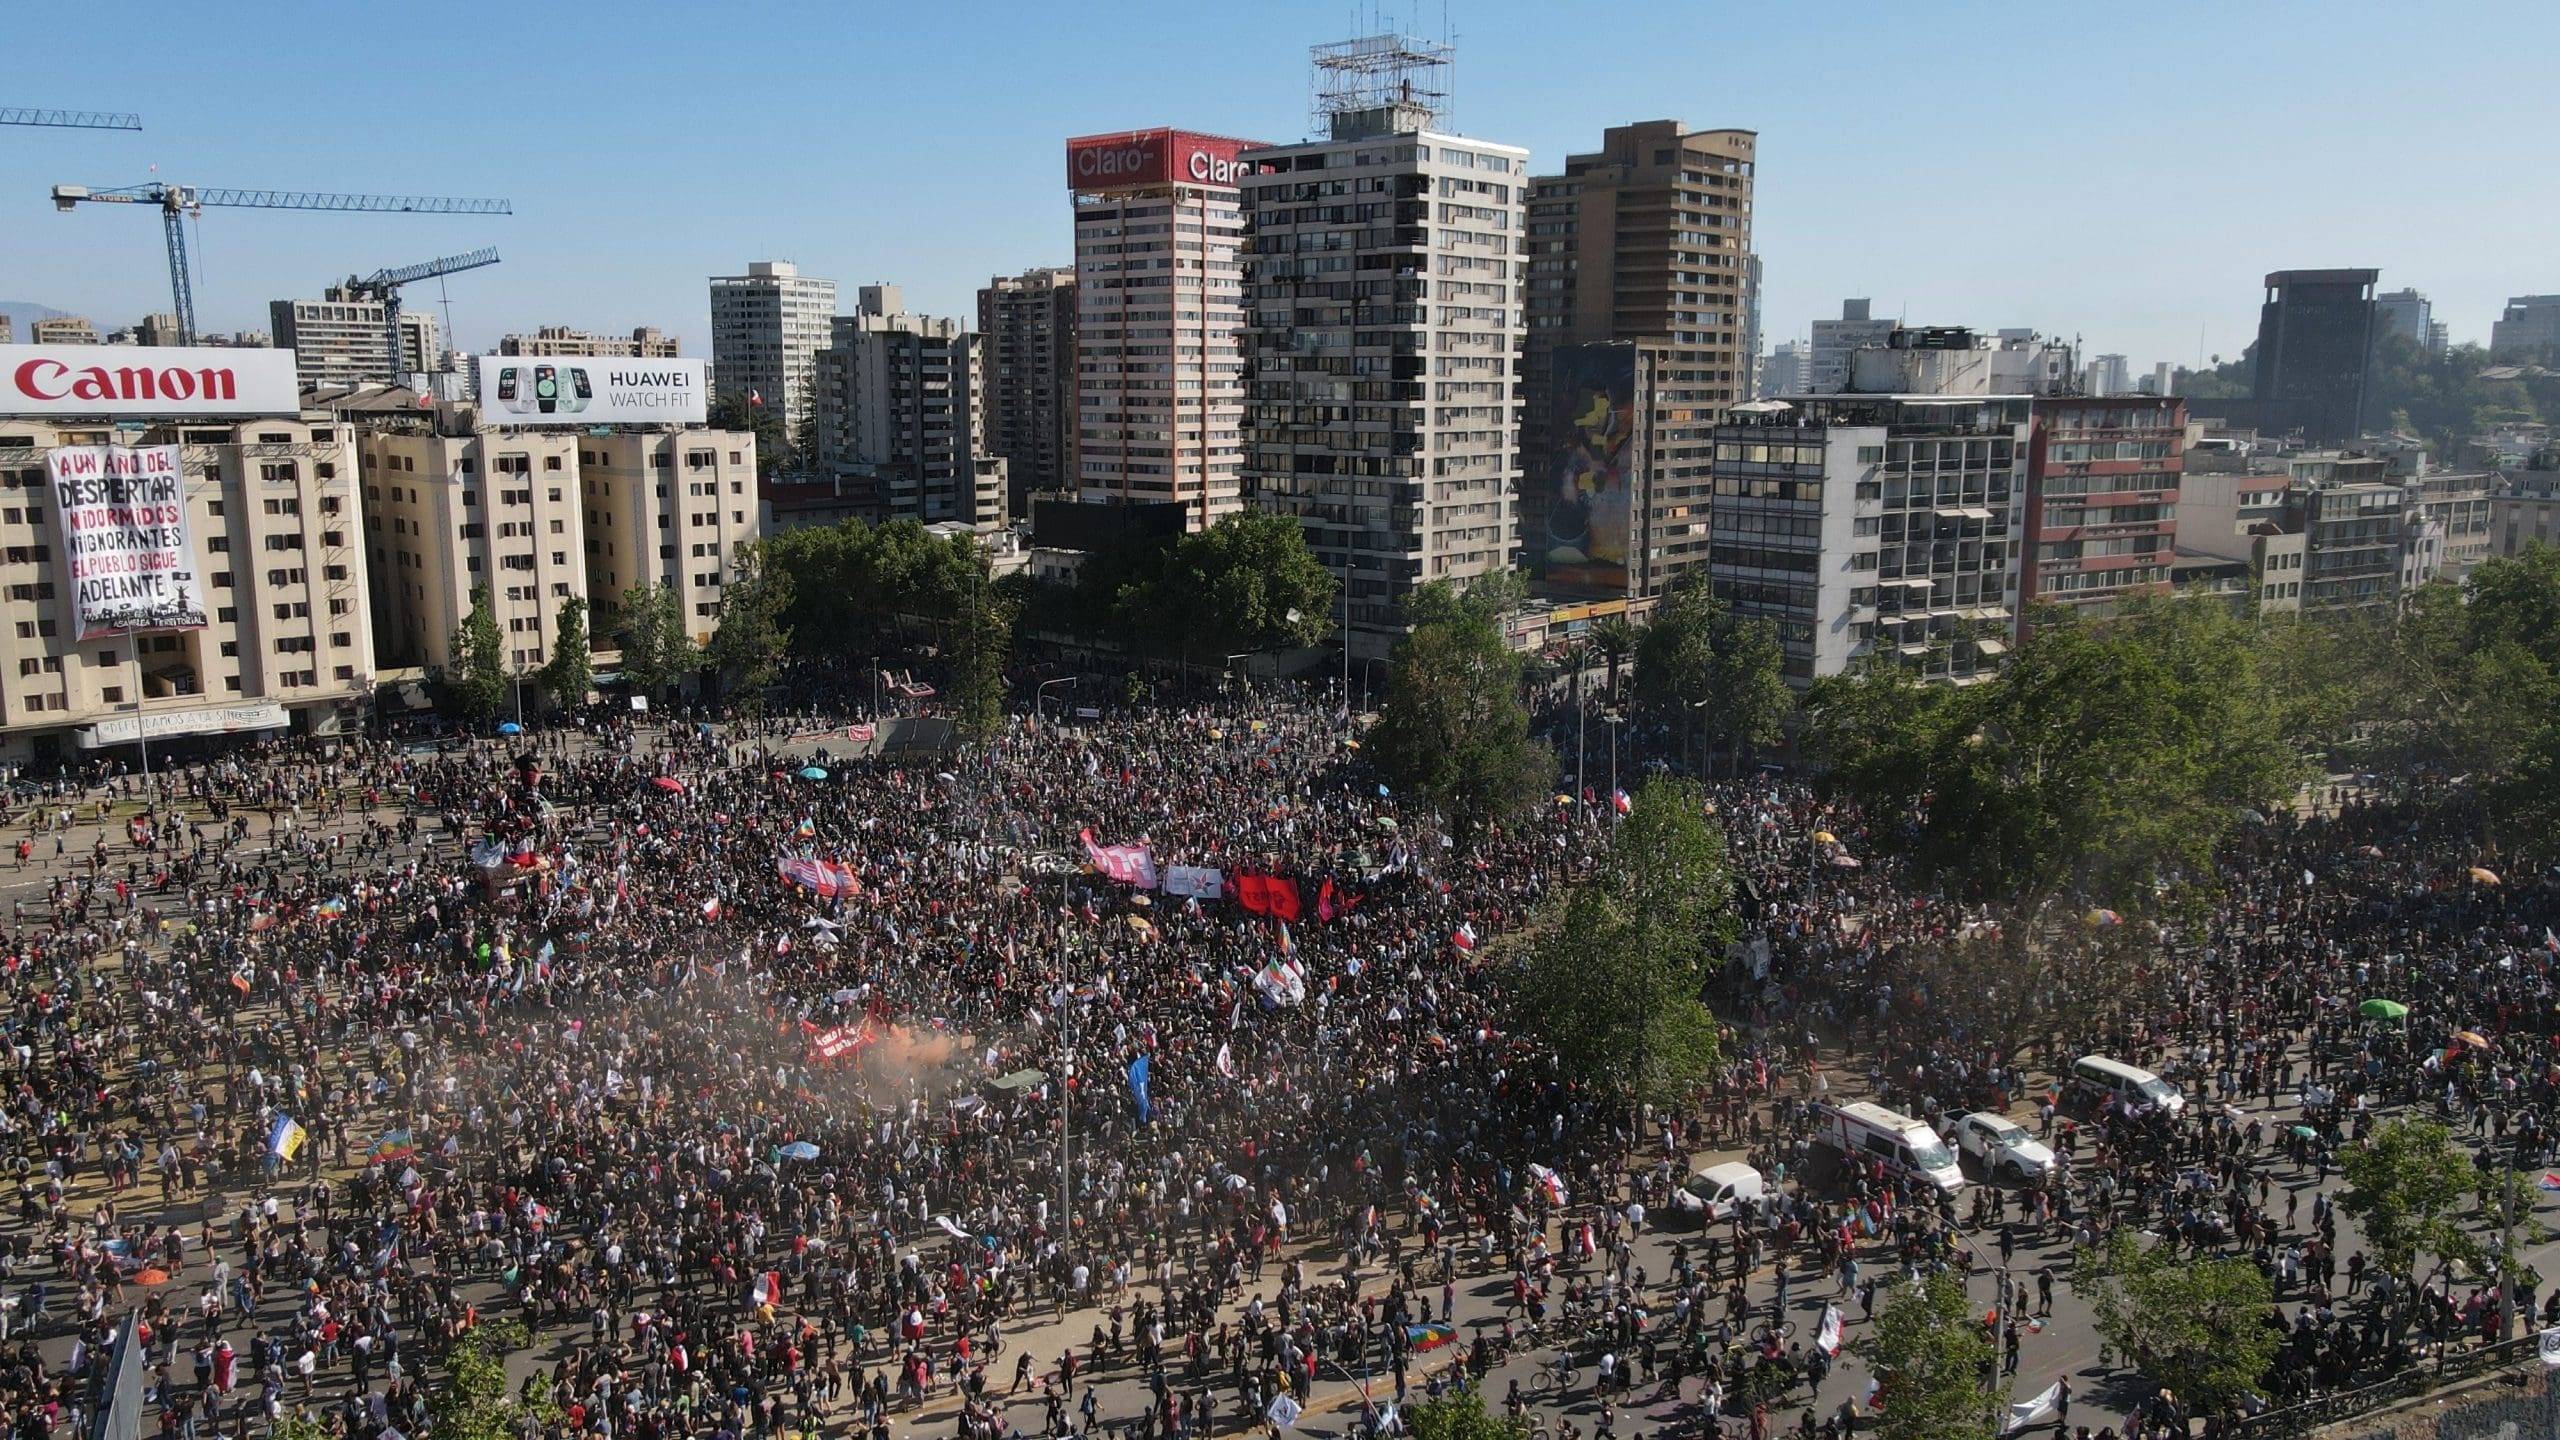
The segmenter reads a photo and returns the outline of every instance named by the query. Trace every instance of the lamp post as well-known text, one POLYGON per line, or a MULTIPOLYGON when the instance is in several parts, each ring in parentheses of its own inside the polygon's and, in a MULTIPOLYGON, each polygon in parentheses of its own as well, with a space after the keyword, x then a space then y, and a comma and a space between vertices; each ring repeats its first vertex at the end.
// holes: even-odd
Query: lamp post
POLYGON ((1035 688, 1035 724, 1043 720, 1041 707, 1045 692, 1054 685, 1074 685, 1079 677, 1070 675, 1041 682, 1035 688))
POLYGON ((1610 733, 1610 777, 1612 793, 1611 814, 1615 815, 1615 797, 1619 790, 1618 741, 1620 728, 1624 722, 1624 716, 1614 711, 1603 711, 1601 717, 1608 726, 1610 733))

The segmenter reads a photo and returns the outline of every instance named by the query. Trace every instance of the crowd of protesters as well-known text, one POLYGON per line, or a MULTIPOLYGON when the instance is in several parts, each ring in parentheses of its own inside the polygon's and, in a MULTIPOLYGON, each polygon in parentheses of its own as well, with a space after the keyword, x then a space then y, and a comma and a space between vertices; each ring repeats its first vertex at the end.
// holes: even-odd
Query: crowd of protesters
MULTIPOLYGON (((972 1436, 1117 1425, 1164 1438, 1239 1431, 1373 1367, 1400 1394, 1519 1331, 1574 1334, 1603 1364, 1601 1432, 1640 1383, 1690 1381, 1691 1418, 1766 1440, 1774 1407, 1803 1401, 1806 1430, 1855 1420, 1811 1408, 1834 1355, 1778 1323, 1835 1304, 1862 1320, 1895 1277, 1948 1266, 1998 1274, 2009 1366, 2074 1247, 2128 1224, 2258 1260, 2280 1278, 2291 1333, 2270 1398, 2355 1384, 2497 1323, 2483 1282, 2430 1281, 2412 1329, 2355 1300, 2418 1281, 2372 1268, 2325 1199, 2298 1213, 2269 1183, 2328 1167, 2387 1110, 2441 1113, 2481 1148, 2538 1164, 2560 1091, 2544 880, 2476 878, 2458 805, 2366 806, 2254 826, 2227 851, 2218 906, 2181 934, 2104 933, 2109 994, 2039 971, 2029 1005, 1983 1005, 1946 957, 1983 944, 1983 919, 1899 881, 1871 815, 1775 774, 1711 783, 1748 929, 1714 995, 1729 1023, 1719 1071, 1684 1103, 1629 1116, 1556 1077, 1508 1002, 1495 940, 1605 861, 1614 797, 1587 787, 1461 845, 1363 766, 1350 716, 1324 695, 1242 690, 1017 721, 983 746, 881 755, 881 730, 822 708, 754 724, 620 718, 435 747, 295 740, 222 760, 19 793, 0 1140, 17 1196, 5 1227, 0 1402, 27 1440, 72 1433, 95 1411, 109 1332, 130 1312, 147 1327, 152 1425, 189 1440, 261 1435, 293 1415, 355 1440, 420 1435, 439 1359, 481 1325, 522 1324, 560 1436, 877 1435, 924 1418, 972 1436), (2027 1117, 2063 1157, 2055 1185, 1947 1201, 1853 1166, 1827 1175, 1810 1140, 1821 1102, 1852 1089, 1936 1120, 1987 1106, 2027 1117), (1768 1203, 1706 1228, 1650 1275, 1633 1242, 1706 1150, 1746 1151, 1775 1181, 1768 1203), (2074 1106, 2047 1076, 2054 1057, 2096 1051, 2150 1066, 2186 1088, 2186 1109, 2074 1106), (1088 846, 1137 846, 1190 894, 1115 881, 1088 846), (1464 1275, 1509 1276, 1498 1328, 1458 1303, 1464 1275), (2298 1131, 2238 1108, 2282 1096, 2301 1105, 2298 1131), (1101 1375, 1144 1385, 1140 1409, 1098 1398, 1101 1375), (2358 1015, 2379 994, 2409 1007, 2396 1026, 2358 1015)), ((2153 1432, 2186 1422, 2172 1396, 2128 1418, 2153 1432)))

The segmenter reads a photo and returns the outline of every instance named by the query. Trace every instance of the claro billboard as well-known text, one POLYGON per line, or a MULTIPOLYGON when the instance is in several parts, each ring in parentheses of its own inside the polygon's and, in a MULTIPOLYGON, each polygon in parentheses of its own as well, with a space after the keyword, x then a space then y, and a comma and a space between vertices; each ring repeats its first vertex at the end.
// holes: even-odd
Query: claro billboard
POLYGON ((1067 175, 1071 191, 1109 191, 1179 183, 1233 187, 1247 170, 1236 158, 1243 151, 1259 147, 1259 142, 1167 129, 1157 129, 1072 139, 1067 145, 1067 175))
POLYGON ((0 345, 0 416, 147 417, 294 415, 300 410, 294 352, 284 349, 70 345, 0 345))
POLYGON ((708 419, 704 361, 690 359, 574 358, 483 355, 476 358, 479 402, 483 417, 496 423, 535 426, 586 426, 606 424, 702 424, 708 419))

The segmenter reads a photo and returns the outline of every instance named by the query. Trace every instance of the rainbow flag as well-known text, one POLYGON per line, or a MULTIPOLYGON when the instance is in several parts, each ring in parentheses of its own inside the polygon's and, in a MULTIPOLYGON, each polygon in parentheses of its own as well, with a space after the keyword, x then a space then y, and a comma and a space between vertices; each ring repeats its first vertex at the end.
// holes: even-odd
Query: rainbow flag
POLYGON ((384 1163, 411 1158, 418 1152, 411 1131, 404 1128, 387 1131, 377 1139, 367 1152, 366 1163, 384 1163))

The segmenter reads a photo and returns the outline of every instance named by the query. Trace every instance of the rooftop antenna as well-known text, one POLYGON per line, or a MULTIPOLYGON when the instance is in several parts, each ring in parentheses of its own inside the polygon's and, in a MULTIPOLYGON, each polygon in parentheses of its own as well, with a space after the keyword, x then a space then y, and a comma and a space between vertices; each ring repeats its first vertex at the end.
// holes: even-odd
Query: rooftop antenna
POLYGON ((1384 32, 1312 47, 1311 127, 1319 135, 1330 135, 1338 118, 1382 109, 1398 112, 1399 129, 1426 129, 1442 118, 1448 97, 1445 76, 1454 56, 1453 46, 1404 34, 1384 32))

